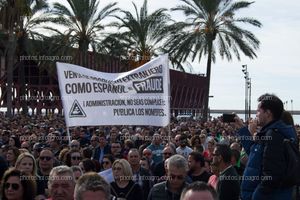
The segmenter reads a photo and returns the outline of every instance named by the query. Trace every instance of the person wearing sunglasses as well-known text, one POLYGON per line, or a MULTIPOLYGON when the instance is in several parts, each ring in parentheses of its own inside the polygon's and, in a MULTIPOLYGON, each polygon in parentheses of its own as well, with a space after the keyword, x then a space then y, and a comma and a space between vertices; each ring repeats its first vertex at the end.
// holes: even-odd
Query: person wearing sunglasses
POLYGON ((187 184, 186 182, 185 182, 188 170, 188 163, 186 159, 181 155, 176 154, 169 158, 167 165, 167 180, 160 183, 154 185, 154 186, 151 190, 148 197, 148 200, 179 200, 180 198, 181 193, 183 189, 187 184))
POLYGON ((66 157, 65 164, 70 167, 73 166, 78 166, 82 159, 82 157, 80 151, 72 149, 67 153, 66 157))
POLYGON ((36 186, 34 180, 28 176, 26 176, 19 170, 15 168, 11 168, 6 171, 4 175, 3 180, 1 187, 1 194, 0 199, 5 200, 33 200, 36 194, 36 186))
POLYGON ((51 150, 47 148, 44 148, 40 153, 40 155, 38 161, 38 167, 39 165, 38 171, 38 175, 40 178, 42 187, 43 187, 45 191, 47 189, 47 185, 48 179, 50 172, 52 169, 54 165, 54 156, 51 150))
MULTIPOLYGON (((163 149, 163 161, 157 164, 154 169, 153 174, 156 177, 160 177, 160 178, 166 175, 165 166, 164 168, 166 160, 172 156, 173 154, 174 156, 175 150, 170 146, 168 146, 163 149)), ((156 183, 158 182, 155 179, 156 183)))

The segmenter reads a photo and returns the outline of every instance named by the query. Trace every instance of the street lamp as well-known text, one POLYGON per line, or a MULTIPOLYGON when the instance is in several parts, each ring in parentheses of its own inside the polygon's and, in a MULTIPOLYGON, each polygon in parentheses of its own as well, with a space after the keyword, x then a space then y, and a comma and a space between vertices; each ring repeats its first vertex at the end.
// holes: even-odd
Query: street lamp
POLYGON ((243 72, 245 76, 244 75, 245 81, 245 121, 247 121, 248 113, 247 114, 248 106, 248 84, 249 74, 247 70, 247 65, 242 65, 242 69, 243 67, 242 72, 243 72))
POLYGON ((291 98, 291 115, 293 115, 293 100, 291 98))
POLYGON ((249 96, 249 118, 251 118, 251 86, 252 88, 251 78, 249 78, 248 82, 249 96))

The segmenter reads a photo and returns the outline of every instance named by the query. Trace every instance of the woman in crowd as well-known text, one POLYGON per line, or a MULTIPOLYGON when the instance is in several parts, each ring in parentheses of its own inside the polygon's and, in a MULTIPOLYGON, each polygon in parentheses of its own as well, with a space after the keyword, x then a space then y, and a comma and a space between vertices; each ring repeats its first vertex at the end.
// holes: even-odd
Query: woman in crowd
POLYGON ((212 157, 214 149, 216 145, 216 141, 212 138, 208 141, 207 146, 207 148, 203 153, 204 158, 209 161, 212 161, 212 157))
POLYGON ((20 152, 18 148, 16 147, 9 147, 6 155, 6 159, 8 163, 9 168, 10 167, 14 167, 15 165, 15 163, 17 159, 20 154, 20 152))
POLYGON ((41 178, 37 175, 37 171, 38 167, 37 168, 37 163, 33 155, 27 152, 26 152, 19 155, 15 164, 15 168, 21 171, 32 178, 32 179, 36 181, 37 195, 44 195, 45 193, 45 191, 42 184, 41 183, 41 178))
POLYGON ((110 154, 105 154, 103 157, 102 165, 102 169, 105 170, 112 168, 112 165, 114 161, 114 157, 110 154))
POLYGON ((36 194, 36 189, 34 180, 24 174, 19 170, 14 168, 11 168, 6 171, 4 175, 3 180, 1 187, 1 195, 0 199, 5 200, 33 200, 36 194))
POLYGON ((19 138, 14 135, 12 135, 9 140, 9 146, 20 148, 21 146, 21 144, 19 138))
POLYGON ((65 164, 70 167, 73 166, 78 166, 82 159, 82 158, 81 154, 79 150, 72 150, 72 149, 67 153, 66 158, 65 164))
POLYGON ((143 199, 143 193, 141 187, 132 180, 133 175, 132 170, 128 161, 124 159, 118 159, 113 163, 112 167, 114 179, 115 181, 110 184, 111 186, 111 194, 117 198, 121 198, 123 199, 130 200, 143 199))

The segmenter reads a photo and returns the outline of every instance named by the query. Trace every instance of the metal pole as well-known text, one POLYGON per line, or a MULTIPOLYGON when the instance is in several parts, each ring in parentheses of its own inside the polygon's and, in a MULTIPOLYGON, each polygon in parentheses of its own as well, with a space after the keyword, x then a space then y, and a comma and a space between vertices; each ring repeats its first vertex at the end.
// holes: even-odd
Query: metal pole
POLYGON ((249 78, 249 118, 251 118, 251 86, 252 88, 251 82, 251 78, 249 78))

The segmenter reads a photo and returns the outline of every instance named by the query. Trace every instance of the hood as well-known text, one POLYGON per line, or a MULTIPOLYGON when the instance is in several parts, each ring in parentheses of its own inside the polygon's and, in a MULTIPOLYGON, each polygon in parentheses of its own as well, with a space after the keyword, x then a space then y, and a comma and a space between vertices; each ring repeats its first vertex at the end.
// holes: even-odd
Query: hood
POLYGON ((296 132, 295 128, 291 125, 286 125, 283 121, 279 120, 280 121, 277 121, 271 124, 265 129, 277 129, 285 138, 292 139, 296 140, 297 137, 295 136, 297 135, 296 132))

